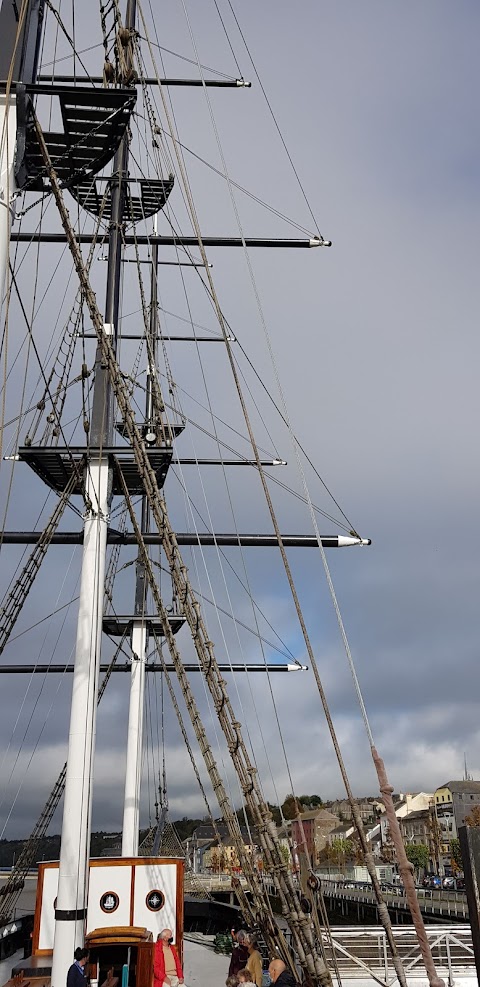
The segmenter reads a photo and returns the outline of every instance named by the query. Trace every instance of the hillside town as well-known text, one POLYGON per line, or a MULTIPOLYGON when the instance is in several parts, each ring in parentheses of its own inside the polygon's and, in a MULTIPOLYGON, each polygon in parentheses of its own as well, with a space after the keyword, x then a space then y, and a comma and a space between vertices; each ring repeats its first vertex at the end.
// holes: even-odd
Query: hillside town
MULTIPOLYGON (((451 780, 431 792, 398 793, 393 795, 394 806, 408 857, 414 867, 416 878, 456 880, 463 872, 458 829, 464 825, 480 826, 480 782, 469 780, 451 780)), ((366 872, 349 801, 345 799, 323 801, 318 795, 295 798, 288 794, 281 807, 270 805, 285 858, 293 871, 298 870, 301 852, 306 853, 309 864, 320 876, 348 880, 366 880, 366 872)), ((208 875, 234 875, 241 872, 237 852, 225 824, 211 819, 185 819, 166 823, 160 854, 185 856, 190 873, 208 875)), ((391 839, 383 801, 376 796, 355 799, 369 848, 373 853, 380 881, 393 881, 398 872, 395 848, 391 839)), ((94 832, 91 838, 91 857, 117 856, 121 847, 122 833, 94 832)), ((262 872, 263 862, 254 827, 249 825, 248 812, 241 809, 237 813, 246 852, 253 857, 256 869, 262 872)), ((22 849, 23 840, 4 840, 0 841, 0 866, 11 868, 22 849)), ((37 861, 55 859, 60 851, 60 835, 51 835, 38 842, 37 861)), ((150 853, 152 831, 141 831, 140 853, 150 853)))
MULTIPOLYGON (((409 858, 418 878, 428 875, 450 878, 463 873, 458 833, 460 827, 466 825, 480 825, 480 781, 447 781, 433 792, 399 793, 393 796, 395 810, 409 858)), ((285 800, 284 806, 292 818, 282 818, 278 829, 285 855, 290 860, 293 871, 298 868, 297 848, 307 852, 310 864, 320 875, 349 877, 360 879, 363 863, 349 801, 345 799, 323 802, 317 797, 318 804, 308 808, 291 796, 285 800)), ((233 874, 240 869, 236 852, 225 826, 216 824, 216 834, 211 823, 204 822, 195 828, 185 843, 191 865, 196 873, 233 874)), ((396 855, 382 801, 374 797, 355 799, 368 842, 376 861, 380 879, 390 880, 396 871, 396 855)), ((258 869, 262 870, 262 859, 254 837, 254 831, 245 825, 242 834, 247 851, 253 855, 258 869)))

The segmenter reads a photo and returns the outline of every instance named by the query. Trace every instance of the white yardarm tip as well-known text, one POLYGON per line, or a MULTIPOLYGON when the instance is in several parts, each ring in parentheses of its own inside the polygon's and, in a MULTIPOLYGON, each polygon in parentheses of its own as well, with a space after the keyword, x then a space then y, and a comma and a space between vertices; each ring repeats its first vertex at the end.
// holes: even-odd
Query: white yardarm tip
POLYGON ((309 241, 309 247, 316 247, 323 246, 328 247, 332 246, 332 241, 326 240, 321 237, 312 237, 309 241))
POLYGON ((308 670, 308 666, 304 665, 292 664, 288 664, 287 667, 287 671, 289 672, 300 671, 304 671, 308 670))
POLYGON ((287 462, 283 460, 278 459, 274 459, 273 461, 272 459, 272 465, 275 466, 281 466, 279 465, 286 466, 287 464, 287 462))
POLYGON ((250 88, 252 84, 249 82, 243 79, 237 79, 236 81, 237 87, 241 87, 250 88))
POLYGON ((365 546, 371 545, 371 539, 363 539, 359 537, 351 536, 352 535, 347 536, 340 535, 338 538, 338 547, 365 546))

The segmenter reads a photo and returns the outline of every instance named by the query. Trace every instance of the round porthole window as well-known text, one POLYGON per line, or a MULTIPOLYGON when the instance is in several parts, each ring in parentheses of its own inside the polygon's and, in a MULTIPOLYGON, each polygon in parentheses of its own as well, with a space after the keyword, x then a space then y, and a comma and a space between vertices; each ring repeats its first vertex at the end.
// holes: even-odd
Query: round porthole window
POLYGON ((112 913, 116 911, 119 905, 119 896, 114 892, 106 892, 101 896, 100 901, 100 906, 103 912, 108 913, 112 913))
POLYGON ((148 893, 146 897, 146 905, 149 910, 153 912, 158 912, 163 908, 165 901, 165 896, 159 889, 154 889, 148 893))

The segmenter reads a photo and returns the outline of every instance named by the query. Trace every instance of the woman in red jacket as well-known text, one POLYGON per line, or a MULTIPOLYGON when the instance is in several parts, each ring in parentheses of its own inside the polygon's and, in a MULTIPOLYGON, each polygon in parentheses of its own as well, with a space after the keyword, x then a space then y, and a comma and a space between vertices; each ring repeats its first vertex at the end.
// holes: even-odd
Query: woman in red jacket
POLYGON ((171 929, 164 929, 159 935, 155 946, 154 965, 154 987, 177 987, 184 984, 183 973, 179 958, 176 950, 173 945, 173 938, 171 929))

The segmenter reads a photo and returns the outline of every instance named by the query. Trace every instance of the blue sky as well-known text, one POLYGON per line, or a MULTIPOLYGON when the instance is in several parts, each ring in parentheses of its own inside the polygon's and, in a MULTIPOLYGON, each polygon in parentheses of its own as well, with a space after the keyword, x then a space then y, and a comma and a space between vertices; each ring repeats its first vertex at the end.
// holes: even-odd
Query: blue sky
MULTIPOLYGON (((479 488, 476 426, 478 419, 478 60, 476 48, 480 14, 475 4, 350 2, 243 2, 236 13, 322 233, 334 242, 330 250, 251 253, 252 263, 292 424, 314 463, 359 531, 373 540, 372 548, 328 555, 377 743, 396 790, 432 790, 448 778, 462 777, 464 752, 472 775, 480 777, 480 732, 478 727, 479 539, 476 522, 479 488)), ((241 682, 232 694, 255 751, 269 798, 295 790, 334 798, 343 793, 310 673, 271 680, 276 710, 266 681, 241 682), (288 754, 290 777, 283 760, 276 711, 288 754)), ((241 68, 253 89, 211 93, 212 105, 231 178, 310 229, 313 225, 227 7, 222 9, 241 68)), ((356 794, 376 793, 376 780, 317 553, 290 554, 312 638, 356 794)), ((39 745, 6 831, 26 833, 64 760, 69 684, 47 681, 36 707, 20 761, 39 745), (38 737, 49 705, 54 711, 38 737)), ((213 274, 225 314, 269 391, 277 395, 263 331, 242 253, 212 251, 213 274)), ((124 677, 107 693, 99 719, 94 826, 118 829, 127 697, 124 677)), ((246 555, 254 595, 299 660, 307 661, 278 559, 246 555)), ((244 430, 221 349, 211 346, 202 368, 190 352, 171 352, 176 381, 206 403, 200 372, 204 370, 216 413, 244 430)), ((186 155, 204 234, 236 234, 235 218, 225 184, 186 155)), ((220 159, 202 93, 174 91, 176 118, 182 142, 219 168, 220 159)), ((186 4, 203 63, 237 74, 213 5, 186 4)), ((172 815, 203 810, 174 725, 168 739, 169 786, 172 815)), ((239 530, 266 530, 267 518, 258 487, 240 469, 233 478, 232 493, 239 530)), ((243 362, 247 378, 282 456, 290 462, 282 478, 301 491, 289 438, 243 362)), ((242 225, 248 235, 296 236, 296 232, 236 192, 242 225)), ((161 43, 193 58, 181 3, 171 0, 162 12, 161 43)), ((292 498, 272 488, 284 532, 311 531, 308 513, 292 498)), ((205 478, 217 530, 231 530, 232 522, 223 479, 205 478)), ((4 747, 8 746, 26 682, 5 682, 4 747)), ((162 277, 163 308, 187 315, 180 286, 162 277)), ((13 735, 10 751, 17 751, 40 684, 35 683, 13 735)), ((187 281, 199 323, 214 323, 197 284, 187 281)), ((29 635, 5 652, 5 661, 34 660, 29 635)), ((186 513, 174 478, 167 489, 176 523, 186 525, 186 513)), ((222 574, 213 558, 210 575, 220 602, 228 600, 222 574)), ((313 501, 332 509, 311 471, 307 470, 313 501)), ((48 610, 45 582, 33 593, 33 611, 48 610)), ((183 455, 194 455, 200 447, 193 430, 181 440, 183 455)), ((170 74, 187 74, 194 70, 165 55, 170 74)), ((192 578, 208 596, 208 583, 191 561, 192 578)), ((238 601, 240 616, 251 625, 252 614, 244 597, 238 601)), ((259 647, 250 636, 244 644, 249 659, 258 658, 259 647)), ((131 589, 131 570, 123 574, 122 601, 131 589)), ((255 410, 261 445, 272 446, 255 410)), ((203 509, 201 484, 189 474, 198 503, 203 509)), ((89 39, 91 32, 82 8, 79 30, 89 39)), ((2 812, 14 791, 19 769, 15 769, 2 812)), ((233 660, 236 654, 235 634, 226 632, 233 660)), ((74 580, 69 575, 64 593, 74 595, 74 580)), ((173 206, 185 223, 178 192, 173 206)), ((13 771, 9 753, 5 760, 6 780, 13 771)), ((100 264, 92 276, 100 286, 100 264)), ((218 637, 219 658, 226 646, 218 637)))

